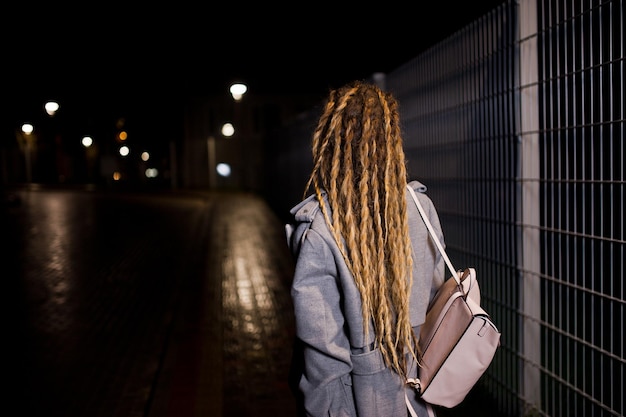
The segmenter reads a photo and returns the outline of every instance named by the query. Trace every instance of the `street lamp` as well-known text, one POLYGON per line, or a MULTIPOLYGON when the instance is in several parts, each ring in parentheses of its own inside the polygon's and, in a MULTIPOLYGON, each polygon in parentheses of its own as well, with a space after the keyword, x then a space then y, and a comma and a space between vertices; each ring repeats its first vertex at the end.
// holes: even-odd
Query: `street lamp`
POLYGON ((233 97, 234 101, 240 101, 247 90, 247 86, 245 84, 241 83, 233 83, 230 88, 230 92, 233 97))
POLYGON ((32 124, 28 123, 24 123, 22 126, 22 131, 25 135, 29 135, 33 133, 34 129, 34 127, 32 124))
POLYGON ((84 136, 81 141, 82 145, 86 148, 89 148, 93 143, 93 139, 89 136, 84 136))
POLYGON ((35 139, 34 134, 34 126, 29 123, 24 123, 21 128, 21 138, 20 145, 23 142, 24 147, 27 183, 32 183, 32 169, 31 162, 33 143, 35 139))
POLYGON ((57 112, 59 108, 59 104, 57 102, 53 101, 48 101, 44 106, 46 113, 51 116, 54 116, 56 112, 57 112))
POLYGON ((235 130, 233 125, 230 123, 224 123, 221 130, 222 135, 226 137, 230 137, 234 135, 235 130))

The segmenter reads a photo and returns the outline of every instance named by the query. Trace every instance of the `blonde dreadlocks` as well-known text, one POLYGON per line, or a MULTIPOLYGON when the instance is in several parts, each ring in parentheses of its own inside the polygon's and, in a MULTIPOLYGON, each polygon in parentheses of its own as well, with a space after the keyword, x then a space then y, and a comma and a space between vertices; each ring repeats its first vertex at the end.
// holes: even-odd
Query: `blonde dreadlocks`
POLYGON ((312 146, 314 166, 304 193, 313 187, 328 225, 354 278, 362 299, 362 313, 366 337, 372 320, 375 331, 376 343, 380 348, 385 362, 401 375, 407 377, 405 353, 409 352, 417 360, 417 341, 410 322, 408 301, 412 279, 412 253, 408 227, 405 194, 407 176, 399 122, 398 104, 392 95, 371 84, 357 81, 331 92, 313 135, 312 146), (332 219, 322 197, 322 190, 326 190, 332 219))

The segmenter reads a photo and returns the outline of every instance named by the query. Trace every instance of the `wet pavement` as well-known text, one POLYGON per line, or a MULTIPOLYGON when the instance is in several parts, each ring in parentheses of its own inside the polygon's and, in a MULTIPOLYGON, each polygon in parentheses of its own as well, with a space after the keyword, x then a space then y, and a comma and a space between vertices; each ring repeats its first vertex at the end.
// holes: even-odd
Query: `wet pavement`
POLYGON ((285 244, 283 226, 260 197, 243 193, 125 193, 77 190, 18 189, 19 204, 2 204, 0 226, 4 317, 8 330, 4 337, 8 374, 7 409, 15 416, 77 417, 295 416, 295 404, 287 383, 293 333, 293 318, 288 289, 293 266, 285 244))

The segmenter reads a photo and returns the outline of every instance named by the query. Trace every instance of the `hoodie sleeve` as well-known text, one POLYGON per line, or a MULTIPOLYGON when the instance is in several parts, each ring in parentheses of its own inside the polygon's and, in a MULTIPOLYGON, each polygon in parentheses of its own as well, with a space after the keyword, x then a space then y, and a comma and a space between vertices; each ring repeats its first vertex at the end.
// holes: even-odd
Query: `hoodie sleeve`
MULTIPOLYGON (((304 366, 300 380, 299 386, 304 396, 304 403, 307 415, 314 416, 343 415, 348 410, 354 407, 353 403, 349 377, 352 367, 350 356, 350 347, 345 328, 345 320, 342 312, 337 270, 331 249, 319 233, 313 229, 308 229, 300 240, 299 249, 297 253, 295 273, 291 293, 294 304, 297 337, 303 342, 304 366)), ((353 415, 352 411, 345 415, 353 415)))

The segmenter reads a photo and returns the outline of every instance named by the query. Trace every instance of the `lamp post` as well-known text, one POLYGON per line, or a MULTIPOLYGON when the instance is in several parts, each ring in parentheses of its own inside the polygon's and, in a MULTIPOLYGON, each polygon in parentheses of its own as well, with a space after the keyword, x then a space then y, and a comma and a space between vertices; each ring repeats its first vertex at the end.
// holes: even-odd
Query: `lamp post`
MULTIPOLYGON (((44 110, 48 117, 45 118, 43 134, 41 135, 39 144, 41 148, 37 150, 42 159, 41 169, 37 170, 41 180, 45 181, 64 182, 72 176, 72 171, 68 164, 69 164, 63 140, 62 128, 58 119, 58 114, 60 107, 59 103, 53 100, 49 100, 44 103, 44 110)), ((37 162, 40 162, 38 158, 37 162)))
POLYGON ((215 142, 215 137, 212 135, 210 135, 207 140, 208 162, 208 167, 209 189, 215 189, 216 183, 214 168, 216 163, 216 159, 215 150, 216 149, 215 142))
POLYGON ((26 183, 32 183, 32 151, 34 140, 35 140, 34 127, 31 123, 24 123, 21 128, 21 131, 19 135, 18 141, 24 152, 25 156, 26 183))
POLYGON ((94 181, 96 175, 95 172, 96 161, 98 153, 98 147, 91 136, 87 135, 81 139, 81 143, 84 149, 85 159, 85 173, 86 175, 85 180, 89 182, 94 181))

